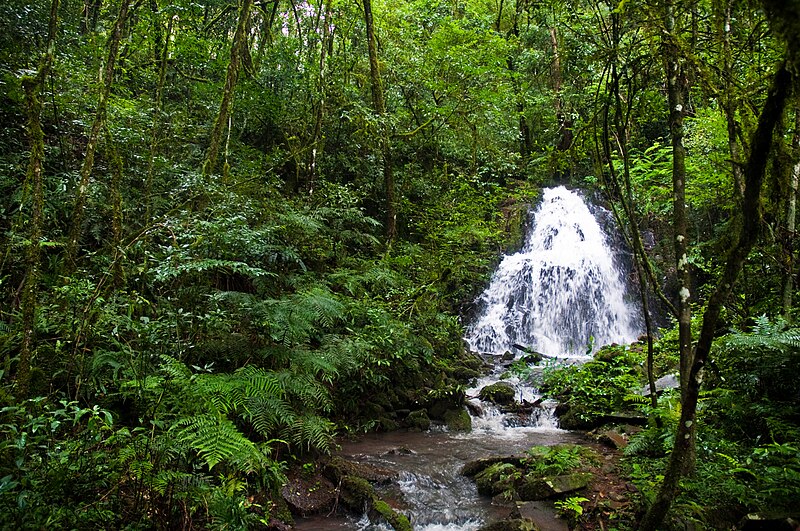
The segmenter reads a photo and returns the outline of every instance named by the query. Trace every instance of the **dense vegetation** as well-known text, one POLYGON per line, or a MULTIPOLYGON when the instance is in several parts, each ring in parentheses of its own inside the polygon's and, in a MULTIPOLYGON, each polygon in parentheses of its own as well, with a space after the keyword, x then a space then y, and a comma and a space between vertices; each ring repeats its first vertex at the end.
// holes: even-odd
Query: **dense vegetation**
MULTIPOLYGON (((800 109, 792 92, 798 69, 797 1, 653 0, 647 2, 488 0, 314 0, 310 1, 8 0, 0 5, 0 456, 0 515, 4 526, 19 528, 245 528, 277 516, 273 495, 296 458, 330 452, 335 434, 399 427, 394 412, 448 397, 458 402, 464 378, 463 320, 501 252, 517 245, 526 210, 541 186, 558 182, 588 189, 614 207, 634 250, 645 305, 666 316, 672 308, 681 327, 657 346, 654 363, 665 371, 689 362, 690 309, 712 308, 711 333, 722 336, 712 385, 703 397, 699 446, 717 457, 693 477, 749 477, 754 490, 722 492, 751 509, 781 493, 796 501, 798 465, 798 394, 791 380, 798 363, 795 205, 800 144, 800 109), (672 204, 676 185, 685 185, 685 199, 672 204)), ((646 435, 669 445, 665 420, 646 435)), ((666 420, 673 404, 665 397, 651 412, 666 420)))

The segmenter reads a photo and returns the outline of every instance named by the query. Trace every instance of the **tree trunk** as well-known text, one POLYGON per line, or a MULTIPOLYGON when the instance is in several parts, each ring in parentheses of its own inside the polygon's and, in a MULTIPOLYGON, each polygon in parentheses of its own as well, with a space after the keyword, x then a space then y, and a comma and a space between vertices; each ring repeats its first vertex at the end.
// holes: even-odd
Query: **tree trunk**
POLYGON ((721 103, 726 119, 729 150, 731 161, 731 168, 734 181, 734 192, 737 205, 741 202, 744 192, 744 180, 741 162, 741 150, 739 142, 739 136, 740 132, 738 123, 736 119, 739 98, 733 93, 733 63, 731 47, 731 12, 732 6, 730 0, 726 0, 720 7, 715 4, 716 17, 722 45, 722 60, 724 92, 721 103))
POLYGON ((35 345, 35 335, 36 315, 39 290, 39 272, 41 264, 41 240, 43 235, 44 199, 43 167, 45 154, 44 149, 44 135, 41 123, 42 104, 39 95, 54 61, 56 36, 58 24, 59 0, 52 0, 49 21, 47 48, 40 61, 36 76, 22 78, 28 120, 28 130, 30 153, 26 177, 26 186, 31 188, 31 214, 29 240, 26 255, 26 270, 21 301, 22 325, 22 336, 16 378, 16 393, 18 398, 26 398, 29 392, 31 367, 35 345))
POLYGON ((122 204, 122 194, 121 187, 123 172, 123 164, 122 159, 111 135, 110 129, 105 127, 107 158, 111 162, 112 178, 110 190, 112 213, 112 248, 111 252, 112 260, 112 287, 117 290, 122 286, 124 278, 121 256, 122 252, 123 217, 122 204))
POLYGON ((320 144, 323 138, 322 127, 325 116, 326 104, 327 81, 326 74, 328 51, 333 37, 330 30, 331 22, 331 6, 329 1, 325 6, 324 12, 321 12, 322 36, 320 44, 320 52, 318 65, 319 71, 317 79, 319 98, 315 106, 313 136, 312 134, 309 166, 308 187, 309 191, 313 193, 318 174, 319 155, 322 151, 320 144))
POLYGON ((156 0, 151 0, 151 8, 154 19, 154 28, 159 28, 154 34, 155 41, 154 49, 156 53, 155 59, 158 66, 158 79, 154 96, 153 109, 153 123, 151 132, 150 147, 148 159, 148 167, 145 188, 145 217, 142 225, 147 225, 152 215, 152 198, 155 167, 155 159, 157 152, 159 135, 161 130, 163 89, 165 84, 170 42, 174 18, 169 16, 165 35, 162 30, 158 7, 156 0), (159 34, 164 42, 159 41, 159 34))
MULTIPOLYGON (((688 219, 685 194, 686 186, 685 149, 683 145, 684 127, 684 88, 685 80, 676 39, 675 17, 671 0, 665 4, 665 33, 663 37, 663 52, 665 60, 669 111, 669 123, 672 149, 673 215, 674 248, 676 263, 676 274, 679 286, 677 312, 679 335, 680 372, 682 399, 688 387, 689 373, 692 364, 692 344, 690 294, 690 277, 688 261, 688 219)), ((684 473, 688 472, 694 468, 694 456, 692 451, 681 463, 685 466, 684 473)), ((689 433, 693 443, 688 447, 694 449, 694 428, 689 433)))
POLYGON ((85 208, 94 161, 100 134, 106 117, 108 101, 111 91, 115 66, 123 31, 123 27, 128 15, 130 0, 122 0, 118 16, 108 40, 108 55, 103 72, 101 92, 92 126, 87 141, 86 153, 80 173, 80 182, 77 191, 67 249, 68 270, 73 271, 76 265, 79 245, 85 213, 85 208))
POLYGON ((773 132, 782 115, 794 81, 793 76, 783 64, 776 75, 758 122, 757 128, 752 138, 750 155, 744 170, 745 188, 742 205, 742 219, 734 245, 727 257, 724 269, 703 315, 703 323, 688 376, 687 386, 682 392, 681 414, 674 445, 662 485, 655 501, 639 525, 641 531, 659 529, 678 490, 678 485, 695 453, 695 432, 697 406, 702 380, 702 373, 712 346, 718 319, 724 303, 731 293, 735 282, 750 251, 757 240, 761 226, 760 194, 768 158, 772 147, 773 132))
POLYGON ((370 70, 371 89, 374 109, 380 121, 380 138, 382 154, 386 209, 386 236, 389 243, 395 239, 397 230, 396 226, 397 220, 393 172, 391 162, 391 152, 388 137, 389 137, 388 126, 386 122, 386 109, 377 54, 377 40, 374 25, 371 0, 363 0, 370 70))
POLYGON ((209 145, 203 165, 202 172, 205 178, 212 174, 215 168, 221 146, 223 131, 229 122, 235 89, 242 61, 244 48, 247 44, 246 30, 253 0, 241 0, 237 26, 234 35, 230 53, 230 58, 220 108, 212 131, 209 145))
POLYGON ((782 298, 782 311, 785 319, 790 319, 793 302, 794 281, 796 254, 796 210, 798 191, 798 181, 800 181, 800 107, 795 112, 795 122, 792 146, 792 158, 794 162, 791 172, 786 207, 786 233, 784 237, 784 247, 786 251, 782 298))

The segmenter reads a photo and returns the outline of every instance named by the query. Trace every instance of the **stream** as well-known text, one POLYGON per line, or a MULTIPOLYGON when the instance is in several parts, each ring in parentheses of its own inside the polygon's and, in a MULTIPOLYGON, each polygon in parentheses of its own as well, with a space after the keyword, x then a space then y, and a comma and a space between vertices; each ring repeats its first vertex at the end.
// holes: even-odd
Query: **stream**
MULTIPOLYGON (((544 363, 581 363, 604 344, 633 342, 641 333, 641 319, 627 289, 624 259, 619 253, 608 211, 589 205, 579 193, 561 187, 545 189, 528 231, 525 246, 517 253, 503 257, 488 287, 478 299, 478 319, 468 328, 465 341, 469 349, 493 361, 494 369, 467 391, 472 415, 472 432, 452 433, 439 426, 423 433, 397 432, 365 435, 356 441, 342 441, 339 456, 398 471, 399 479, 381 492, 387 500, 400 500, 398 509, 408 516, 415 530, 438 531, 472 531, 507 516, 510 509, 493 506, 489 497, 479 495, 473 481, 459 475, 464 463, 481 457, 522 453, 532 446, 580 442, 583 435, 559 429, 553 411, 555 404, 546 400, 526 414, 507 414, 477 398, 482 387, 503 380, 514 387, 517 402, 535 404, 541 396, 533 383, 506 376, 511 351, 517 360, 525 354, 516 346, 523 346, 550 357, 544 363)), ((298 520, 296 529, 307 531, 346 530, 391 530, 388 525, 372 524, 367 517, 321 516, 298 520)))

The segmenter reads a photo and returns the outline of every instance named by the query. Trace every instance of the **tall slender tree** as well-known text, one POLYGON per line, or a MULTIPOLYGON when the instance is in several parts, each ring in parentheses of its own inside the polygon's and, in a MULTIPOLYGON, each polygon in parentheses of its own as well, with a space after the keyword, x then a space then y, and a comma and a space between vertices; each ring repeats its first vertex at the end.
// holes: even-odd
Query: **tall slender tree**
POLYGON ((386 238, 390 242, 396 237, 397 229, 397 208, 395 202, 395 187, 391 156, 385 99, 378 58, 377 47, 377 38, 374 23, 372 4, 371 0, 363 0, 364 15, 367 38, 370 72, 371 90, 374 110, 379 120, 379 131, 382 156, 386 215, 386 238))
POLYGON ((246 30, 253 4, 253 0, 242 0, 239 9, 237 25, 231 46, 229 62, 219 110, 211 134, 208 149, 203 164, 202 172, 204 176, 209 176, 214 172, 222 143, 222 136, 225 128, 229 126, 236 86, 247 42, 246 30))
POLYGON ((123 34, 123 29, 129 14, 130 0, 121 0, 119 12, 107 42, 108 52, 105 64, 102 71, 100 93, 93 122, 87 140, 86 151, 80 173, 80 178, 76 195, 67 246, 67 267, 73 270, 76 264, 85 216, 85 211, 97 147, 102 129, 106 120, 108 105, 114 78, 114 71, 123 34))
POLYGON ((51 71, 55 58, 55 50, 60 0, 52 0, 50 11, 46 48, 39 62, 38 70, 35 75, 23 78, 22 83, 25 95, 30 153, 26 176, 26 186, 29 190, 31 215, 26 257, 26 271, 22 288, 21 308, 22 312, 22 335, 16 381, 18 397, 27 397, 29 391, 31 367, 35 344, 36 315, 38 303, 41 260, 41 241, 43 237, 44 211, 44 136, 41 119, 42 107, 40 96, 42 88, 51 71))

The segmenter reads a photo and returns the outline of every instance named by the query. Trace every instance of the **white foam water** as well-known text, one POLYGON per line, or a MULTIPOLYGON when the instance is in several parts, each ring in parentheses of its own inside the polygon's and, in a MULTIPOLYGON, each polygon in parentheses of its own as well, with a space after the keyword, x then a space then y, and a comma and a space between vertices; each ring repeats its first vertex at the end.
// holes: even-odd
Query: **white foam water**
POLYGON ((533 217, 533 224, 521 251, 503 258, 488 287, 479 298, 480 316, 470 328, 465 339, 474 352, 500 354, 513 349, 515 343, 555 357, 583 357, 605 344, 630 342, 635 340, 641 327, 639 313, 635 306, 626 300, 626 284, 623 278, 623 271, 615 257, 610 240, 580 195, 563 187, 544 189, 542 201, 533 217))

